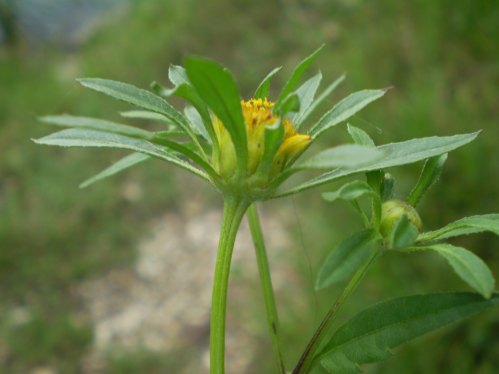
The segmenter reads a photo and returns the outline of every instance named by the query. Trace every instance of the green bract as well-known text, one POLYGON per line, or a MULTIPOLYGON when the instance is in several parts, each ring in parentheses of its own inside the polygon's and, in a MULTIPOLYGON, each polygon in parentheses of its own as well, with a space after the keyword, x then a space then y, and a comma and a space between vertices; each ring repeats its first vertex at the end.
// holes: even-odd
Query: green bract
MULTIPOLYGON (((449 151, 467 143, 476 137, 476 133, 456 136, 425 138, 375 147, 368 143, 337 146, 319 153, 304 161, 296 162, 315 140, 329 129, 350 118, 367 105, 385 94, 386 90, 362 90, 345 97, 315 123, 308 122, 310 117, 344 79, 344 75, 328 86, 315 98, 322 76, 320 72, 300 85, 301 77, 317 56, 319 49, 305 59, 297 66, 273 104, 269 96, 270 81, 281 68, 273 69, 257 88, 253 100, 242 101, 235 82, 229 71, 213 61, 193 57, 186 59, 184 67, 172 65, 169 70, 169 77, 174 88, 166 89, 155 83, 155 93, 124 83, 97 78, 77 79, 83 86, 131 104, 140 109, 121 113, 124 118, 140 118, 158 123, 157 131, 148 131, 132 126, 95 118, 68 116, 48 116, 40 118, 44 122, 70 128, 36 140, 38 144, 87 147, 111 147, 131 150, 138 153, 168 161, 208 181, 226 195, 243 195, 251 201, 269 199, 298 192, 355 173, 414 162, 449 151), (291 184, 283 191, 278 187, 293 174, 305 169, 326 169, 325 174, 295 186, 291 184), (183 112, 176 109, 164 99, 172 96, 182 97, 187 104, 183 112), (271 121, 258 116, 266 110, 272 114, 271 121), (255 120, 259 131, 253 130, 255 120), (255 104, 249 110, 248 103, 255 104)), ((80 185, 84 187, 148 159, 131 154, 80 185)))

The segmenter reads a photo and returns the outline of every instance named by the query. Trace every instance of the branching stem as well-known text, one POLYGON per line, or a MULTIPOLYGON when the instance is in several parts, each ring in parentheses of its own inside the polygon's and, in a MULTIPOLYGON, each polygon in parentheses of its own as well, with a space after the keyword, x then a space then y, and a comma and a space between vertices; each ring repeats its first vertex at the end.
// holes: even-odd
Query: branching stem
POLYGON ((378 256, 379 251, 375 250, 367 260, 357 271, 352 277, 349 282, 338 297, 326 315, 314 334, 298 362, 292 374, 305 374, 309 372, 313 365, 318 350, 321 346, 331 327, 336 318, 337 314, 350 294, 354 291, 374 260, 378 256))

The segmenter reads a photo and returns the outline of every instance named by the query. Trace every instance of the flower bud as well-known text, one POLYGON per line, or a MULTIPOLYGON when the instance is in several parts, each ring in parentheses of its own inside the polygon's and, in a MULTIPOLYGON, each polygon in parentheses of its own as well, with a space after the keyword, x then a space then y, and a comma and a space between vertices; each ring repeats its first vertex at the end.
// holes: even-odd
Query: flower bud
MULTIPOLYGON (((264 153, 265 141, 265 128, 274 125, 281 119, 284 130, 284 135, 282 140, 276 150, 270 169, 263 178, 263 185, 267 184, 281 172, 289 161, 300 154, 311 143, 311 136, 298 133, 291 122, 288 118, 280 118, 272 112, 275 103, 262 98, 245 101, 240 101, 246 129, 248 157, 247 164, 247 178, 253 176, 259 168, 264 153)), ((215 115, 213 118, 213 125, 219 144, 219 154, 213 156, 213 165, 223 179, 229 179, 236 174, 237 162, 236 151, 229 134, 224 125, 215 115)))
POLYGON ((404 214, 412 225, 413 224, 419 232, 422 228, 422 222, 420 217, 416 209, 407 203, 403 201, 399 200, 389 200, 382 204, 381 220, 380 227, 380 232, 382 236, 386 238, 390 236, 396 224, 404 214))

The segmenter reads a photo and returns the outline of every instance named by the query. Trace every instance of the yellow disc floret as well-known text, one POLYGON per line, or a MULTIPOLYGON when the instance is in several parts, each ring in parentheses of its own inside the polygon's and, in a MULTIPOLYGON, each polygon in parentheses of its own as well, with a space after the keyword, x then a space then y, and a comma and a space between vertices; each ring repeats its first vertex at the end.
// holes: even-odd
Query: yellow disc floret
MULTIPOLYGON (((246 101, 242 100, 241 104, 244 121, 246 126, 248 154, 247 175, 251 176, 257 171, 264 153, 265 139, 265 127, 275 125, 280 118, 273 113, 274 102, 264 99, 259 98, 246 101)), ((268 178, 271 179, 281 172, 289 160, 304 150, 311 140, 311 136, 298 133, 291 122, 288 118, 284 118, 281 123, 284 128, 284 136, 280 145, 274 157, 268 178)), ((221 176, 225 178, 229 178, 235 173, 236 167, 236 155, 234 147, 229 134, 221 121, 217 117, 213 117, 213 122, 214 128, 219 144, 219 156, 214 155, 214 164, 221 176)))

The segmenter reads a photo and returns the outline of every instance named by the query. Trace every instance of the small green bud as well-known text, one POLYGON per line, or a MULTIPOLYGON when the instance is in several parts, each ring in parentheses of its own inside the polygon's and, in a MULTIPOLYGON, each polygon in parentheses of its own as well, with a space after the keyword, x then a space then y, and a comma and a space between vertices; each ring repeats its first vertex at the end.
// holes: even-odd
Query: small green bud
POLYGON ((391 234, 396 224, 403 215, 406 215, 408 220, 412 224, 420 231, 422 228, 422 222, 420 217, 416 209, 407 203, 403 201, 399 200, 390 200, 383 203, 382 207, 380 229, 382 236, 386 238, 390 237, 391 234))

